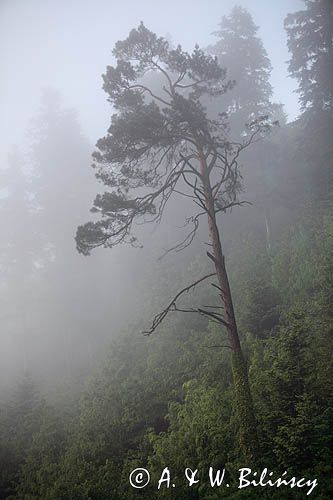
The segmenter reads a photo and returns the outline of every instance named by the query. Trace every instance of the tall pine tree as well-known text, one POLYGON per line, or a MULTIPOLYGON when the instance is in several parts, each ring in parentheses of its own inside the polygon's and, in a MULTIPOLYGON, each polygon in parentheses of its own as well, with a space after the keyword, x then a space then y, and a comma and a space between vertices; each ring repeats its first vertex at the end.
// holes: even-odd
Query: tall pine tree
POLYGON ((318 110, 333 110, 333 0, 305 0, 306 10, 299 11, 288 15, 285 20, 285 27, 288 37, 288 47, 291 53, 291 58, 289 62, 289 70, 291 75, 299 81, 298 93, 303 110, 309 109, 318 110))
POLYGON ((219 64, 227 69, 227 77, 234 81, 234 88, 221 97, 221 110, 226 110, 230 118, 232 130, 236 133, 243 131, 245 123, 249 123, 257 117, 279 111, 281 115, 281 107, 271 102, 272 88, 269 80, 272 67, 266 51, 261 40, 257 35, 258 28, 255 24, 251 15, 247 10, 240 6, 235 6, 229 16, 223 16, 218 31, 214 34, 219 38, 215 45, 209 47, 209 51, 218 58, 219 64))

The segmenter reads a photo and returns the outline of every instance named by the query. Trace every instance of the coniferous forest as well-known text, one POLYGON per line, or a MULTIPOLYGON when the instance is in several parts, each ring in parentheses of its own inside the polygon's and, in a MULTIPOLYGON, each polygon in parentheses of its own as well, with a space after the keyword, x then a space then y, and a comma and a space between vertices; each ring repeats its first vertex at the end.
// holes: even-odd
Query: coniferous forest
MULTIPOLYGON (((1 327, 0 379, 0 499, 36 500, 224 499, 333 499, 333 366, 332 361, 333 229, 333 0, 289 0, 280 26, 274 15, 283 2, 272 2, 270 19, 263 33, 272 32, 272 40, 261 36, 261 27, 252 11, 257 2, 250 0, 241 5, 219 3, 220 14, 209 18, 216 30, 196 19, 206 37, 189 46, 186 33, 197 28, 189 22, 177 40, 173 27, 163 20, 163 9, 177 9, 175 3, 160 6, 159 33, 148 19, 130 26, 113 2, 108 8, 118 36, 108 33, 104 69, 96 69, 93 50, 83 53, 87 72, 96 72, 91 100, 102 85, 102 108, 106 118, 88 134, 89 119, 67 101, 54 81, 40 92, 38 110, 30 117, 24 141, 17 139, 2 154, 0 204, 1 228, 0 281, 1 327), (285 75, 295 87, 294 98, 277 92, 273 84, 274 64, 265 45, 274 46, 274 29, 286 47, 285 75), (289 103, 292 98, 298 102, 298 113, 290 116, 289 103)), ((78 25, 88 3, 75 1, 45 3, 56 13, 73 7, 78 25)), ((0 13, 16 15, 25 2, 4 0, 0 13)), ((98 19, 103 17, 104 0, 92 3, 98 19)), ((27 0, 25 5, 38 15, 39 0, 27 0)), ((73 84, 78 95, 86 84, 79 77, 73 84)), ((52 17, 39 19, 49 27, 60 20, 52 17)), ((30 88, 24 89, 24 67, 20 85, 26 102, 30 88)), ((203 2, 183 3, 190 12, 203 2)), ((99 30, 91 19, 91 40, 99 30)), ((59 74, 67 69, 55 58, 59 74)), ((79 29, 73 22, 71 36, 76 37, 79 29)), ((7 39, 18 36, 15 30, 6 34, 7 39)), ((209 11, 215 1, 200 7, 209 11)))

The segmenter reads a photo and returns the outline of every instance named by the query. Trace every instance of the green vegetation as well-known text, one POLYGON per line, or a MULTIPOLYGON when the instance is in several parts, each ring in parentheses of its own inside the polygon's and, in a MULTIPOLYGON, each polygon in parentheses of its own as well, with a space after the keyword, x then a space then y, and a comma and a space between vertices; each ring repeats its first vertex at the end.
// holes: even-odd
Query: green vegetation
MULTIPOLYGON (((180 253, 172 273, 167 259, 161 260, 145 283, 146 304, 138 327, 130 327, 114 340, 104 364, 81 392, 59 403, 45 401, 28 375, 9 400, 2 403, 0 418, 0 499, 36 500, 111 500, 143 498, 189 499, 203 500, 260 498, 275 499, 306 498, 305 489, 257 488, 238 489, 238 469, 242 467, 268 468, 277 477, 285 471, 299 478, 317 478, 318 484, 311 496, 320 500, 333 499, 333 424, 333 359, 332 355, 333 237, 332 143, 328 128, 332 129, 332 95, 319 82, 326 78, 326 66, 316 63, 312 86, 306 86, 298 68, 307 66, 306 52, 317 48, 304 42, 301 60, 295 40, 308 41, 311 35, 305 31, 303 20, 322 4, 332 19, 333 13, 326 1, 307 2, 308 11, 287 18, 289 42, 292 53, 291 73, 299 79, 304 112, 297 121, 287 124, 283 122, 271 134, 246 153, 244 160, 245 195, 251 199, 252 207, 242 207, 225 216, 220 227, 242 352, 230 349, 228 328, 207 315, 170 314, 154 334, 146 337, 138 334, 156 313, 157 307, 170 301, 176 292, 195 277, 210 272, 211 264, 199 241, 180 253), (128 484, 130 472, 141 466, 150 471, 150 484, 140 491, 128 484), (209 467, 226 471, 226 479, 230 485, 212 488, 208 476, 209 467), (189 488, 184 472, 186 467, 198 470, 198 482, 189 488), (157 486, 165 466, 170 468, 172 487, 157 486), (301 38, 291 26, 292 22, 302 24, 301 38), (251 456, 252 464, 243 460, 251 456)), ((132 218, 142 212, 155 214, 153 204, 133 205, 127 197, 133 181, 136 188, 149 178, 153 188, 156 179, 139 170, 135 168, 113 178, 98 175, 118 188, 118 197, 96 197, 95 205, 119 228, 124 219, 124 209, 132 218)), ((230 111, 237 134, 242 113, 250 118, 256 110, 251 86, 243 82, 241 98, 230 111)), ((280 108, 270 102, 271 90, 266 76, 271 67, 260 41, 255 37, 254 47, 260 51, 264 100, 255 95, 267 112, 276 113, 280 108)), ((85 254, 102 243, 111 246, 99 220, 76 240, 85 254)), ((197 291, 184 297, 185 308, 210 303, 220 308, 210 284, 206 280, 197 291)), ((235 9, 231 17, 222 22, 219 36, 227 36, 238 17, 254 38, 256 30, 250 15, 242 9, 235 9)), ((134 91, 132 109, 125 106, 124 115, 136 115, 137 105, 160 123, 161 113, 134 91)), ((178 48, 171 58, 176 67, 185 56, 178 48)), ((108 137, 98 143, 109 160, 108 137)), ((190 61, 196 69, 197 57, 202 61, 203 55, 198 50, 190 61)), ((119 155, 121 138, 117 137, 112 153, 119 155)), ((320 28, 325 31, 327 17, 316 16, 316 22, 325 19, 320 28)), ((128 52, 128 47, 119 41, 118 51, 128 52)), ((124 106, 122 93, 116 95, 119 107, 124 106)), ((179 125, 179 117, 171 116, 170 123, 179 125)), ((138 132, 131 121, 129 129, 135 136, 138 132)), ((124 237, 133 243, 126 226, 124 237)), ((212 58, 204 61, 214 70, 212 58)), ((123 115, 122 132, 128 126, 123 115)), ((114 127, 120 125, 117 116, 113 121, 114 127)), ((221 49, 221 40, 214 48, 221 49)), ((124 76, 119 69, 118 79, 124 76)))

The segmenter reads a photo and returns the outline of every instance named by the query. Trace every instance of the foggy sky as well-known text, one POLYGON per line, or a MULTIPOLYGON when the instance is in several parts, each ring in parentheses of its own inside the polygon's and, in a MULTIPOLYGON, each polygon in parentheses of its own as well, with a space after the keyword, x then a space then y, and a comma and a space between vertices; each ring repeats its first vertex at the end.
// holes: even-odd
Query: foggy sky
POLYGON ((298 97, 293 91, 297 84, 287 76, 287 61, 289 57, 283 23, 286 14, 302 8, 303 3, 299 0, 242 0, 238 2, 231 0, 120 0, 0 0, 0 54, 1 68, 0 91, 0 160, 2 165, 13 143, 22 145, 31 119, 38 109, 42 90, 47 87, 53 87, 63 94, 65 106, 77 108, 83 129, 94 145, 99 136, 104 135, 109 122, 110 110, 103 91, 101 76, 108 64, 112 64, 111 51, 116 41, 127 36, 129 31, 143 21, 147 27, 161 36, 169 35, 175 43, 179 43, 190 51, 196 42, 203 48, 216 40, 210 33, 216 30, 222 15, 228 15, 235 2, 247 8, 260 28, 259 33, 273 65, 271 82, 274 89, 274 100, 284 102, 289 121, 298 115, 298 97))
MULTIPOLYGON (((22 373, 31 368, 52 378, 54 373, 70 373, 72 361, 75 367, 88 365, 100 349, 132 321, 147 322, 142 313, 145 302, 154 310, 161 306, 158 301, 164 299, 157 283, 152 293, 150 277, 156 275, 160 265, 156 258, 178 241, 174 227, 169 231, 168 221, 148 244, 149 252, 123 247, 99 253, 87 259, 76 252, 74 238, 77 224, 90 219, 89 208, 95 193, 93 170, 89 170, 90 155, 97 140, 105 134, 109 124, 111 110, 102 87, 102 75, 108 65, 114 63, 111 52, 117 40, 126 38, 129 31, 143 21, 148 28, 191 51, 196 43, 205 48, 216 41, 213 32, 217 30, 222 16, 230 14, 235 0, 118 0, 0 0, 0 60, 1 64, 0 93, 0 169, 7 168, 7 156, 15 143, 23 153, 22 163, 24 168, 31 167, 38 175, 42 174, 41 200, 32 192, 45 211, 36 230, 39 235, 33 259, 38 259, 46 241, 54 245, 56 257, 54 261, 45 259, 45 269, 31 271, 35 281, 27 281, 32 287, 22 286, 22 280, 31 275, 16 264, 14 277, 5 290, 9 305, 2 305, 2 309, 11 308, 13 318, 3 324, 0 358, 0 389, 6 373, 22 373), (61 92, 64 101, 60 109, 73 108, 78 111, 79 121, 91 144, 82 141, 75 142, 78 132, 71 121, 65 136, 52 127, 45 145, 39 132, 41 144, 40 156, 25 154, 24 148, 29 152, 29 130, 41 104, 43 90, 49 87, 61 92), (67 178, 69 191, 62 189, 67 178), (91 186, 85 174, 91 174, 91 186)), ((241 0, 241 4, 253 15, 273 67, 272 80, 275 101, 284 103, 290 121, 298 115, 298 98, 294 91, 296 84, 287 74, 288 53, 283 23, 286 14, 298 10, 303 4, 298 0, 241 0)), ((32 219, 26 218, 28 210, 23 207, 20 220, 9 210, 2 213, 2 244, 5 249, 6 235, 13 231, 18 263, 25 260, 25 242, 29 240, 32 221, 36 221, 36 210, 32 219), (20 229, 27 219, 27 236, 22 237, 20 229)), ((166 282, 172 285, 178 268, 169 260, 166 282)), ((7 180, 0 179, 0 199, 6 200, 3 191, 7 180)), ((173 204, 175 214, 180 205, 173 204)), ((156 231, 149 227, 145 231, 156 231)))

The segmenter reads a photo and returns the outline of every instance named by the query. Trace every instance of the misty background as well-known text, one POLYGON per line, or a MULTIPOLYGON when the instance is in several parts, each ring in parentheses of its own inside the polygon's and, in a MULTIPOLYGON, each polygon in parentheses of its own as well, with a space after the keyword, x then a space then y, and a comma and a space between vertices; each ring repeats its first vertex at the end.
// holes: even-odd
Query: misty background
MULTIPOLYGON (((101 75, 113 60, 111 51, 116 41, 125 37, 131 28, 143 20, 148 28, 182 45, 188 51, 197 43, 203 48, 217 42, 213 32, 217 30, 221 17, 229 14, 234 4, 232 0, 203 2, 103 1, 76 1, 2 0, 0 4, 0 55, 2 72, 0 87, 2 249, 1 253, 2 297, 0 372, 1 386, 6 387, 27 372, 38 378, 40 382, 51 379, 55 382, 67 377, 89 372, 112 338, 124 328, 140 320, 143 327, 142 309, 147 298, 143 291, 153 286, 151 278, 154 267, 158 268, 157 258, 166 248, 170 230, 167 221, 161 229, 146 228, 141 230, 153 235, 153 245, 147 242, 143 251, 122 247, 112 251, 100 250, 87 259, 76 252, 74 238, 77 225, 85 221, 98 186, 90 166, 90 157, 97 139, 105 133, 112 112, 103 92, 101 75)), ((283 23, 286 14, 299 8, 302 2, 294 0, 273 2, 247 0, 241 3, 253 16, 272 66, 270 83, 273 89, 272 101, 283 104, 288 121, 294 120, 299 112, 295 83, 287 75, 288 54, 283 23)), ((171 256, 170 271, 176 268, 171 256)))
POLYGON ((332 471, 333 373, 332 339, 333 257, 333 144, 333 4, 331 0, 141 0, 0 0, 0 500, 135 500, 138 494, 128 480, 134 468, 148 467, 151 483, 139 493, 142 499, 158 499, 267 498, 279 500, 304 497, 305 487, 239 490, 235 470, 253 463, 283 477, 287 474, 319 480, 314 495, 319 500, 333 499, 332 471), (126 64, 136 50, 141 63, 155 46, 155 36, 164 38, 155 55, 175 81, 170 87, 170 102, 161 101, 163 78, 152 61, 144 75, 126 64), (231 488, 214 489, 202 475, 211 468, 224 469, 231 488), (169 466, 175 487, 156 489, 164 467, 169 466), (184 476, 185 467, 199 468, 200 481, 189 488, 184 476), (127 88, 133 70, 140 89, 147 85, 145 100, 127 88), (183 151, 203 168, 191 177, 183 151), (211 202, 218 216, 212 230, 211 202), (176 150, 164 156, 164 148, 176 143, 176 150), (118 241, 135 236, 133 246, 118 241), (111 51, 116 47, 121 60, 115 61, 111 51), (146 223, 149 218, 157 219, 163 210, 159 223, 146 223), (218 278, 218 288, 211 272, 215 266, 218 278), (172 49, 180 43, 187 54, 172 49), (146 197, 148 189, 158 190, 146 197))
MULTIPOLYGON (((2 156, 10 144, 24 141, 30 118, 34 116, 40 104, 42 89, 51 87, 60 91, 66 107, 73 107, 78 111, 82 128, 90 141, 95 144, 96 139, 103 134, 108 124, 110 112, 102 88, 101 76, 107 65, 113 62, 111 51, 116 41, 124 38, 132 27, 138 25, 141 20, 153 31, 163 36, 168 36, 189 51, 197 43, 203 48, 215 41, 212 33, 217 30, 221 16, 229 14, 235 2, 231 0, 186 1, 146 1, 82 0, 60 1, 44 0, 0 0, 0 51, 2 74, 0 86, 2 156)), ((295 81, 287 77, 287 61, 289 57, 283 23, 286 14, 300 9, 303 4, 300 0, 281 0, 274 2, 246 0, 238 3, 249 11, 259 28, 258 35, 262 40, 273 67, 271 78, 275 101, 284 103, 289 120, 293 120, 299 112, 297 95, 292 92, 296 87, 295 81)))

